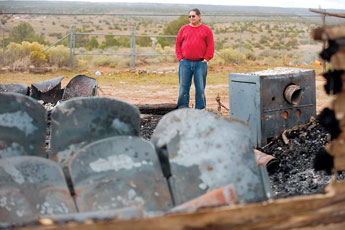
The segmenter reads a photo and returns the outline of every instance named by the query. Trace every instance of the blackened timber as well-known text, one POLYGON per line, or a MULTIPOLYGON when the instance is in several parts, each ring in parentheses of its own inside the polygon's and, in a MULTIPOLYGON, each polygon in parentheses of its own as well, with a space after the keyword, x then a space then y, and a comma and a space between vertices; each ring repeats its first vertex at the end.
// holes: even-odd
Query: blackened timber
POLYGON ((148 114, 163 115, 177 109, 177 104, 171 103, 165 103, 161 104, 147 104, 135 105, 139 110, 141 114, 148 114))

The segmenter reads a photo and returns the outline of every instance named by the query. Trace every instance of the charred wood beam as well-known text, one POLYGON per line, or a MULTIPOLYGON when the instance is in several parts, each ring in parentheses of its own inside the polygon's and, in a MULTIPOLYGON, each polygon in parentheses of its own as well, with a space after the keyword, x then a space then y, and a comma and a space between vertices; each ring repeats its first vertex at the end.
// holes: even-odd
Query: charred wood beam
POLYGON ((135 105, 139 110, 141 114, 148 114, 163 115, 177 109, 177 104, 169 103, 165 103, 161 104, 149 104, 135 105))

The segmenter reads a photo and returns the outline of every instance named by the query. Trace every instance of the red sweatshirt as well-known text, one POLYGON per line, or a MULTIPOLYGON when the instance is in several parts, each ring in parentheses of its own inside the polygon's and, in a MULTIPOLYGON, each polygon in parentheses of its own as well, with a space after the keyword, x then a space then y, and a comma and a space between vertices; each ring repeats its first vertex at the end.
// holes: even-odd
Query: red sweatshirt
POLYGON ((176 56, 178 60, 185 59, 194 61, 198 60, 203 59, 209 60, 213 58, 214 50, 214 44, 213 35, 211 30, 207 25, 202 24, 197 27, 193 27, 188 24, 180 28, 177 36, 175 48, 176 56))

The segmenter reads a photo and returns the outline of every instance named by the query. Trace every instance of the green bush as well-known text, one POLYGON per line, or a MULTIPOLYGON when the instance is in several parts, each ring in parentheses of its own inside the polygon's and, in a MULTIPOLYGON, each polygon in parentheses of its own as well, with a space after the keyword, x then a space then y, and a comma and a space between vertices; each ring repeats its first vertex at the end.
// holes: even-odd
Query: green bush
POLYGON ((35 33, 34 29, 33 28, 29 23, 25 22, 21 22, 20 24, 12 28, 9 35, 9 40, 12 42, 20 43, 23 41, 33 42, 36 41, 42 44, 46 44, 47 43, 44 38, 44 35, 42 34, 39 35, 35 33))
POLYGON ((92 37, 94 38, 90 39, 87 47, 88 50, 92 50, 92 49, 100 47, 99 46, 99 44, 96 38, 97 37, 92 37))
POLYGON ((69 58, 70 52, 69 48, 66 47, 62 45, 59 45, 55 47, 51 47, 51 48, 47 50, 46 54, 47 54, 48 63, 51 65, 59 67, 65 67, 69 66, 69 58))
MULTIPOLYGON (((136 44, 137 44, 142 47, 150 47, 152 44, 151 38, 149 37, 137 37, 136 40, 136 44)), ((144 33, 143 35, 145 35, 144 33)))
MULTIPOLYGON (((185 15, 181 15, 179 18, 171 22, 165 27, 163 31, 163 35, 177 35, 178 33, 178 32, 182 26, 188 24, 189 22, 188 17, 185 15)), ((158 39, 158 43, 163 47, 174 44, 176 40, 176 38, 169 38, 159 37, 158 39)))

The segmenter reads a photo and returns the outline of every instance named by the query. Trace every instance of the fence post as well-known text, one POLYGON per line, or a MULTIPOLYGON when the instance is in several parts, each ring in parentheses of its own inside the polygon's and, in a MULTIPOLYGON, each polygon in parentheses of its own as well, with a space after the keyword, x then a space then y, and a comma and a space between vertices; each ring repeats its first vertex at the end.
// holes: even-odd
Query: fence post
POLYGON ((71 25, 70 30, 70 64, 72 71, 74 68, 74 60, 75 44, 75 25, 71 25))
POLYGON ((1 23, 3 22, 0 22, 2 31, 2 46, 3 50, 2 61, 2 66, 5 67, 5 29, 3 24, 1 23))
MULTIPOLYGON (((322 24, 324 28, 326 25, 326 17, 325 13, 323 13, 322 16, 322 24)), ((324 60, 322 60, 322 66, 323 72, 326 72, 326 61, 324 60)), ((326 47, 326 42, 327 41, 323 40, 322 49, 324 50, 326 47)), ((326 12, 326 10, 322 10, 323 12, 326 12)))
POLYGON ((135 68, 136 51, 136 27, 131 27, 131 33, 130 48, 131 52, 130 50, 130 68, 133 69, 135 68))
POLYGON ((239 50, 238 48, 238 65, 240 65, 240 60, 241 50, 242 36, 242 31, 241 27, 239 27, 240 33, 239 50))

